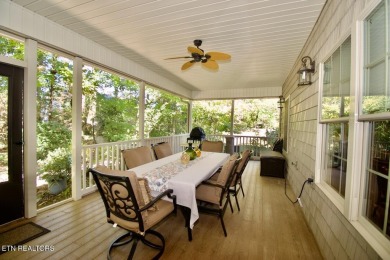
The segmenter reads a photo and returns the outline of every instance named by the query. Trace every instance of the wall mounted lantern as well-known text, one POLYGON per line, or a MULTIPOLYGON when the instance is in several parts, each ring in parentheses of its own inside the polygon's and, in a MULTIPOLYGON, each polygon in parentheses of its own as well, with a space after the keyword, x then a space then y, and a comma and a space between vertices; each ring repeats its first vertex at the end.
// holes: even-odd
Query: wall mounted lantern
POLYGON ((278 108, 281 109, 283 108, 283 104, 285 103, 285 100, 283 96, 279 96, 279 101, 277 102, 278 104, 278 108))
POLYGON ((298 74, 299 75, 298 82, 298 86, 307 85, 311 85, 312 83, 311 79, 313 74, 315 70, 315 61, 311 61, 313 60, 308 56, 304 56, 302 59, 302 67, 299 69, 298 74), (309 63, 309 68, 307 65, 308 61, 309 63))

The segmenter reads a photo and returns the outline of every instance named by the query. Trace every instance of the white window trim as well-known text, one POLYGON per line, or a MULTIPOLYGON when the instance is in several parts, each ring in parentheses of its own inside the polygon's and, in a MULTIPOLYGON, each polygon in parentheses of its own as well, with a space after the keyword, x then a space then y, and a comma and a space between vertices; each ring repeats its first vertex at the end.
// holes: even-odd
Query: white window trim
POLYGON ((13 65, 19 67, 26 68, 27 66, 27 62, 25 61, 18 60, 10 57, 2 56, 0 54, 0 62, 13 65))
POLYGON ((390 259, 390 241, 379 231, 363 216, 362 212, 364 204, 364 196, 365 184, 364 180, 365 174, 367 144, 369 123, 364 123, 358 120, 366 119, 375 120, 384 119, 383 114, 359 116, 361 109, 361 100, 363 92, 364 76, 364 72, 363 68, 364 64, 364 30, 364 21, 381 2, 383 0, 373 0, 355 20, 355 29, 352 33, 352 52, 351 63, 352 61, 351 72, 351 88, 351 109, 350 126, 349 144, 352 149, 348 154, 348 165, 351 165, 352 176, 349 172, 347 176, 346 199, 348 194, 348 201, 346 201, 345 215, 350 222, 369 244, 379 255, 382 259, 390 259), (362 152, 353 152, 355 151, 364 151, 362 152))
POLYGON ((56 54, 57 54, 72 61, 73 62, 76 56, 72 55, 71 54, 61 50, 53 48, 49 46, 38 42, 37 45, 37 49, 38 49, 49 52, 56 54))
MULTIPOLYGON (((284 112, 282 120, 284 121, 284 118, 286 111, 288 112, 287 115, 288 116, 286 121, 288 122, 282 122, 285 123, 287 123, 286 136, 287 137, 283 139, 289 139, 289 129, 290 119, 291 113, 290 115, 291 109, 290 111, 291 103, 290 95, 288 95, 285 99, 285 105, 287 102, 288 106, 289 107, 285 106, 285 112, 284 112)), ((289 142, 286 140, 283 141, 285 142, 287 141, 286 149, 283 148, 283 152, 287 154, 288 154, 289 150, 289 142)), ((284 124, 283 124, 283 128, 284 128, 284 124)), ((281 131, 281 129, 278 130, 281 131)))
MULTIPOLYGON (((349 158, 351 148, 348 146, 347 171, 347 177, 345 191, 345 196, 344 198, 337 192, 328 184, 322 180, 321 175, 323 171, 322 167, 324 162, 323 151, 326 139, 324 135, 327 122, 328 123, 337 123, 349 121, 353 114, 353 110, 351 107, 350 116, 348 117, 343 117, 335 119, 322 119, 322 101, 324 69, 325 63, 333 54, 336 50, 340 48, 347 38, 351 36, 351 58, 352 60, 352 51, 353 39, 352 34, 349 29, 336 43, 334 47, 329 51, 329 54, 322 59, 319 64, 319 83, 318 106, 319 108, 317 112, 318 123, 317 124, 317 136, 316 145, 319 149, 316 149, 315 174, 315 182, 319 188, 335 206, 344 216, 345 214, 349 200, 348 187, 348 181, 349 177, 352 173, 351 169, 352 167, 351 162, 349 158)), ((348 141, 350 141, 350 134, 348 134, 348 141)), ((352 86, 352 73, 350 86, 352 86)), ((350 105, 354 105, 352 99, 350 105)), ((351 69, 352 71, 352 61, 351 59, 351 69)))

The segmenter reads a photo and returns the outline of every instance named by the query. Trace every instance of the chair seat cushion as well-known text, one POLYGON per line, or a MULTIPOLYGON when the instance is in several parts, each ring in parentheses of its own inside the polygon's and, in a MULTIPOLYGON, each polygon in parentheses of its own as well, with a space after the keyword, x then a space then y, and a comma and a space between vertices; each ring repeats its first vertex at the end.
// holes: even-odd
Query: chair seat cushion
MULTIPOLYGON (((219 204, 222 189, 220 188, 205 184, 202 184, 198 186, 196 190, 196 199, 203 201, 204 201, 215 204, 219 204)), ((214 182, 211 180, 209 180, 209 182, 214 182)))
MULTIPOLYGON (((159 210, 155 211, 149 211, 147 215, 143 217, 144 223, 144 231, 148 230, 168 215, 174 210, 174 207, 172 202, 163 200, 160 200, 156 202, 156 203, 159 210)), ((117 224, 121 227, 130 230, 134 232, 140 233, 138 222, 127 221, 121 218, 116 217, 115 215, 111 214, 110 219, 112 221, 117 224)))

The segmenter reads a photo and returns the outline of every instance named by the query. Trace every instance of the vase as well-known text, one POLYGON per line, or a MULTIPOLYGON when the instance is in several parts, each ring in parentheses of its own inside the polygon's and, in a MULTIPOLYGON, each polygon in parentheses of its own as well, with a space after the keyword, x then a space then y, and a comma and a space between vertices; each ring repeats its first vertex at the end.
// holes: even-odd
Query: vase
POLYGON ((196 152, 195 151, 192 146, 192 143, 187 144, 189 145, 187 149, 185 150, 185 154, 186 153, 190 156, 190 160, 194 160, 197 156, 196 152))

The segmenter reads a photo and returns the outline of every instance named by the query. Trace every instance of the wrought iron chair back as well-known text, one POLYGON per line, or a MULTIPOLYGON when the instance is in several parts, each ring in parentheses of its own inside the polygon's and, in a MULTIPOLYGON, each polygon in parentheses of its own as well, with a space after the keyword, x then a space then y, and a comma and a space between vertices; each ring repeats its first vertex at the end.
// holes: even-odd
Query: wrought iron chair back
POLYGON ((129 231, 116 239, 109 248, 107 258, 110 259, 110 253, 113 247, 121 246, 128 243, 133 242, 127 259, 132 259, 135 253, 138 241, 140 241, 144 244, 159 251, 153 259, 157 259, 163 254, 165 246, 165 240, 161 233, 151 229, 151 228, 162 220, 172 212, 176 213, 177 204, 176 203, 176 196, 172 195, 173 190, 169 189, 161 193, 155 198, 149 197, 145 198, 146 194, 142 191, 148 191, 147 181, 142 178, 137 178, 134 172, 127 172, 112 170, 106 167, 99 166, 95 169, 88 169, 92 174, 106 209, 107 221, 129 231), (152 242, 145 237, 149 234, 156 237, 160 240, 159 244, 152 242), (167 195, 172 201, 172 202, 161 199, 167 195), (144 188, 141 187, 140 182, 144 184, 144 188))
POLYGON ((112 224, 114 223, 111 218, 111 214, 112 214, 121 219, 129 221, 136 222, 140 225, 139 228, 143 232, 143 221, 141 212, 139 210, 139 206, 130 182, 129 177, 109 175, 104 174, 92 169, 91 171, 95 182, 98 188, 100 194, 102 198, 106 209, 107 221, 112 224))

